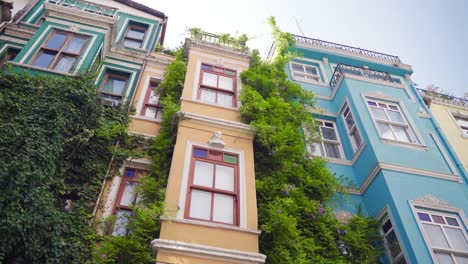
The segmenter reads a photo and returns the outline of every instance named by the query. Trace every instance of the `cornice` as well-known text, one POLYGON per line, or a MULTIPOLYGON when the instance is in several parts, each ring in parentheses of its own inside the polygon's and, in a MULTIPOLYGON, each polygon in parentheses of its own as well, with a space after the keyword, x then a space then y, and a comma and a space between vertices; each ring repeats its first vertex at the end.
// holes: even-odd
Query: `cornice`
POLYGON ((106 57, 110 57, 124 60, 137 63, 141 65, 146 58, 146 57, 139 55, 134 54, 129 52, 114 48, 110 48, 112 49, 107 53, 106 57))
POLYGON ((181 112, 181 115, 182 113, 184 119, 190 119, 199 122, 207 124, 212 125, 234 129, 240 130, 247 131, 251 133, 255 133, 256 131, 254 128, 248 125, 242 123, 230 121, 222 119, 214 118, 186 112, 181 112))
POLYGON ((51 16, 60 17, 66 19, 77 21, 82 23, 87 24, 93 25, 98 27, 102 27, 107 29, 111 29, 117 20, 117 17, 113 18, 91 13, 82 11, 72 8, 62 6, 48 3, 44 3, 46 17, 51 16))
POLYGON ((27 39, 28 40, 32 38, 35 33, 35 31, 34 30, 25 28, 15 24, 10 23, 6 23, 4 31, 5 35, 9 35, 18 37, 23 39, 27 39))
POLYGON ((246 61, 250 61, 250 54, 244 51, 226 46, 221 45, 200 40, 196 40, 188 38, 186 38, 185 43, 186 49, 190 52, 191 49, 196 49, 207 52, 238 59, 246 61))
POLYGON ((421 204, 429 206, 433 206, 449 208, 453 208, 450 204, 439 199, 430 194, 426 194, 426 195, 420 197, 412 201, 415 204, 421 204))

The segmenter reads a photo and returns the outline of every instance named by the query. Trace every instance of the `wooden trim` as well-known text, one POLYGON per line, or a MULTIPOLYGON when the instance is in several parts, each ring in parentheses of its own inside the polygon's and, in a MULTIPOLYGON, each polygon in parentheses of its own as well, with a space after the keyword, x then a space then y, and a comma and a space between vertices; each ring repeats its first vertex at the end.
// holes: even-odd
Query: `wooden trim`
MULTIPOLYGON (((121 179, 115 202, 114 207, 112 214, 116 215, 118 210, 124 210, 131 211, 131 209, 129 206, 121 205, 121 200, 125 189, 126 183, 127 181, 134 182, 138 183, 140 176, 148 172, 149 171, 133 167, 125 167, 123 174, 121 177, 121 179), (129 169, 135 170, 135 176, 132 178, 125 176, 125 172, 129 169)), ((135 202, 137 198, 136 194, 133 202, 135 202)))
POLYGON ((133 25, 131 21, 127 24, 127 28, 124 35, 122 39, 122 44, 126 47, 133 48, 125 45, 125 40, 131 40, 136 42, 140 42, 140 44, 139 48, 142 48, 142 46, 148 32, 148 27, 139 26, 134 24, 133 25), (136 38, 128 36, 128 32, 129 33, 131 29, 141 30, 144 31, 143 36, 141 39, 136 38))
POLYGON ((113 70, 106 69, 105 75, 99 89, 99 92, 102 94, 109 95, 122 98, 127 86, 129 77, 128 76, 124 74, 114 73, 108 72, 113 70), (105 85, 109 79, 109 77, 114 77, 122 79, 125 79, 125 84, 121 94, 116 94, 105 92, 103 90, 105 85))
POLYGON ((232 95, 232 106, 233 108, 237 107, 237 71, 233 69, 221 67, 216 66, 205 63, 201 63, 200 70, 199 82, 197 94, 197 99, 201 101, 201 89, 205 89, 213 91, 216 93, 215 103, 214 104, 218 105, 218 93, 226 93, 232 95), (231 91, 219 88, 219 76, 227 77, 233 79, 233 90, 231 91), (217 75, 217 86, 215 87, 203 84, 203 73, 206 72, 217 75), (224 72, 218 72, 213 70, 209 70, 203 69, 203 65, 205 65, 214 68, 222 69, 224 72), (224 73, 226 70, 234 72, 234 75, 229 75, 224 73))
MULTIPOLYGON (((140 115, 145 116, 147 108, 150 107, 157 108, 158 110, 158 111, 163 109, 163 107, 160 103, 160 101, 159 99, 157 104, 154 104, 149 102, 150 96, 152 91, 157 89, 157 88, 160 83, 161 82, 149 80, 148 87, 146 91, 146 93, 144 99, 143 106, 141 110, 140 115), (152 88, 152 84, 156 84, 154 88, 152 88)), ((153 118, 156 118, 157 114, 156 112, 156 116, 153 118)))

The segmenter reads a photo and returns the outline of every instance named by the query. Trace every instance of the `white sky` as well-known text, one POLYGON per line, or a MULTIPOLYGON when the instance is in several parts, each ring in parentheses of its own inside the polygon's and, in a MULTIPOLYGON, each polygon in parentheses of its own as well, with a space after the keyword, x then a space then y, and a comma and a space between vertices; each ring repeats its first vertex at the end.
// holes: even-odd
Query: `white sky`
POLYGON ((301 35, 301 30, 306 36, 399 56, 404 63, 412 65, 414 73, 412 78, 422 89, 432 83, 445 92, 461 97, 468 92, 468 58, 468 1, 462 0, 329 0, 295 0, 283 1, 277 0, 265 1, 246 0, 228 1, 204 0, 191 1, 171 0, 161 1, 135 0, 164 13, 169 17, 168 27, 166 33, 165 46, 173 48, 180 45, 184 40, 186 27, 198 27, 212 33, 246 34, 252 38, 247 44, 250 48, 259 49, 262 56, 266 56, 272 42, 267 21, 268 16, 274 16, 281 30, 301 35))

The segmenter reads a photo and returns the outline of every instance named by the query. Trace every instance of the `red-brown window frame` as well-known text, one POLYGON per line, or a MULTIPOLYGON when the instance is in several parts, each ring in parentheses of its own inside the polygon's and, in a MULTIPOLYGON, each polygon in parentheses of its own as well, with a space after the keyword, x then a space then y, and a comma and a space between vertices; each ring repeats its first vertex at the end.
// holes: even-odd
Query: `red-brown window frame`
POLYGON ((218 93, 228 93, 232 95, 232 101, 233 99, 232 106, 233 108, 237 107, 237 71, 233 69, 222 67, 215 66, 207 63, 202 63, 200 69, 199 83, 197 95, 197 99, 201 101, 201 91, 202 89, 206 89, 217 92, 216 93, 216 99, 214 104, 219 105, 218 102, 218 93), (205 84, 203 84, 203 73, 206 72, 220 76, 228 77, 233 79, 233 91, 226 90, 221 88, 217 88, 219 87, 219 76, 218 78, 218 82, 217 87, 209 86, 205 84), (210 66, 208 67, 216 68, 224 70, 233 71, 235 75, 230 75, 222 73, 217 71, 211 70, 207 70, 203 69, 203 65, 210 66))
MULTIPOLYGON (((240 211, 239 192, 239 155, 232 153, 209 149, 201 147, 193 147, 191 151, 191 157, 189 177, 184 214, 184 219, 189 219, 206 222, 211 222, 235 226, 239 226, 240 211), (195 161, 197 160, 209 163, 232 167, 234 168, 234 192, 203 186, 193 184, 194 178, 195 161), (191 190, 198 190, 212 193, 211 194, 211 201, 210 220, 191 217, 190 218, 191 190), (233 224, 223 222, 213 221, 214 194, 220 194, 234 196, 233 217, 233 224), (206 150, 208 154, 208 158, 198 157, 194 156, 194 149, 206 150), (225 154, 237 157, 237 163, 235 164, 223 161, 222 158, 225 154), (210 152, 220 153, 221 158, 220 160, 210 159, 210 152)), ((213 187, 216 182, 216 166, 213 166, 213 187)))
POLYGON ((129 23, 127 27, 126 31, 122 39, 122 42, 121 42, 124 47, 130 48, 134 48, 136 47, 127 46, 125 45, 125 41, 126 39, 138 42, 140 42, 140 46, 137 48, 142 48, 142 46, 144 42, 144 40, 147 34, 148 28, 143 26, 139 26, 131 23, 129 23), (142 39, 140 39, 129 36, 128 35, 128 34, 132 28, 133 29, 134 28, 138 30, 143 30, 144 32, 142 39))
MULTIPOLYGON (((149 101, 151 93, 151 91, 155 90, 155 92, 157 88, 160 83, 157 81, 150 80, 146 93, 143 106, 140 114, 143 116, 145 116, 147 108, 150 107, 157 108, 157 111, 162 110, 163 108, 161 104, 159 98, 157 104, 150 103, 149 101)), ((157 112, 156 115, 157 117, 157 112)))
POLYGON ((46 69, 54 69, 62 56, 63 57, 65 55, 76 58, 76 60, 70 69, 73 69, 79 58, 88 41, 89 37, 79 34, 58 30, 53 30, 48 36, 42 44, 31 61, 30 64, 33 66, 42 53, 54 53, 54 58, 46 69), (55 49, 47 48, 46 45, 55 33, 61 34, 65 34, 67 36, 65 40, 59 48, 55 49), (69 43, 74 37, 82 38, 86 40, 79 51, 76 53, 65 51, 65 49, 69 43))

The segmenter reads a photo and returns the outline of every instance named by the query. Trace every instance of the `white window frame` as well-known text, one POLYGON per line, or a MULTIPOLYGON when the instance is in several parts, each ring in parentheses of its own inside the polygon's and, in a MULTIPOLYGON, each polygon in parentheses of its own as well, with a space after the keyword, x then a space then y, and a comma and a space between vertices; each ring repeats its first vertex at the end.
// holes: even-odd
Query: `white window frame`
POLYGON ((322 157, 326 159, 337 160, 346 160, 342 146, 342 143, 337 129, 336 122, 328 120, 319 119, 315 119, 314 122, 315 122, 318 129, 314 132, 316 133, 320 133, 320 141, 318 142, 314 142, 310 145, 308 147, 309 152, 314 156, 317 156, 322 157), (321 122, 325 125, 324 121, 325 122, 332 124, 337 140, 324 139, 320 128, 322 126, 317 122, 321 122), (330 157, 326 154, 324 143, 329 143, 331 144, 338 145, 339 155, 340 153, 340 158, 330 157), (317 154, 317 147, 320 147, 321 153, 322 155, 317 154))
POLYGON ((371 98, 364 97, 366 105, 373 121, 378 134, 381 139, 404 144, 420 144, 417 137, 415 132, 412 128, 403 108, 400 103, 378 100, 371 98), (396 135, 394 131, 395 126, 404 128, 406 132, 409 139, 409 142, 401 140, 398 140, 396 135), (379 123, 389 125, 393 138, 387 138, 382 136, 379 127, 379 123), (397 111, 402 118, 404 122, 391 121, 387 111, 397 111), (377 108, 383 110, 388 120, 380 119, 376 117, 371 108, 377 108), (377 104, 377 106, 373 106, 369 105, 369 101, 377 104), (380 107, 379 104, 384 104, 388 106, 388 108, 380 107), (398 109, 390 109, 390 106, 396 107, 398 109))
POLYGON ((404 259, 407 264, 408 262, 406 259, 404 249, 401 245, 402 245, 399 234, 397 231, 396 227, 394 226, 394 222, 392 218, 388 213, 387 209, 385 213, 384 211, 384 215, 385 216, 380 219, 379 230, 382 236, 385 248, 385 251, 392 264, 397 263, 403 259, 404 259), (389 244, 387 240, 387 236, 393 231, 394 232, 400 251, 398 255, 394 257, 392 257, 390 248, 389 244), (386 233, 384 232, 383 227, 384 225, 388 220, 392 226, 386 233))
POLYGON ((465 113, 458 111, 459 112, 449 111, 450 115, 458 128, 463 138, 468 138, 468 126, 466 129, 461 126, 458 122, 458 119, 463 119, 468 121, 468 113, 465 113))
POLYGON ((352 149, 353 147, 353 152, 356 153, 359 149, 361 147, 365 144, 363 139, 362 134, 359 129, 357 123, 355 116, 348 102, 346 102, 342 108, 341 115, 342 118, 345 125, 349 140, 351 141, 352 149), (350 136, 356 132, 361 139, 361 145, 357 146, 353 136, 350 136), (346 117, 349 116, 350 114, 352 118, 354 122, 354 124, 350 127, 352 128, 348 128, 348 123, 347 125, 346 117), (348 108, 348 115, 345 116, 345 113, 348 108))

